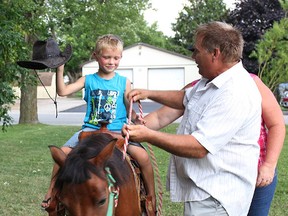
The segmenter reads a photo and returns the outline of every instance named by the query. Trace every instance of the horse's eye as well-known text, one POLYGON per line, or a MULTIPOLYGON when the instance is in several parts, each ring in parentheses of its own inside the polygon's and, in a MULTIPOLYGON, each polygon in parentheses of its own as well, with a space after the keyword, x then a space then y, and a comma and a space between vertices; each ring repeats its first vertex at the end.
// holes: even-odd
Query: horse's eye
POLYGON ((106 198, 103 199, 98 202, 99 205, 104 205, 106 201, 106 198))

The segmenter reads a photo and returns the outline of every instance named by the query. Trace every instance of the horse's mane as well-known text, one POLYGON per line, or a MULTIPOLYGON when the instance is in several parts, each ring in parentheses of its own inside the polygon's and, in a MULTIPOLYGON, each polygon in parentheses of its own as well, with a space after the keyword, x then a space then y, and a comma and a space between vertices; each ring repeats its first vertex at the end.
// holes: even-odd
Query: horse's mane
POLYGON ((116 181, 116 185, 120 185, 128 180, 129 176, 129 168, 126 164, 126 161, 123 161, 122 156, 123 158, 122 152, 116 147, 115 147, 111 157, 105 162, 103 167, 97 167, 89 161, 91 159, 97 156, 109 142, 110 142, 115 138, 111 135, 106 133, 101 133, 96 135, 92 135, 82 140, 68 155, 64 165, 60 168, 55 177, 56 178, 55 187, 61 190, 64 184, 80 184, 91 178, 91 173, 92 173, 103 179, 107 179, 103 171, 105 167, 109 167, 112 174, 116 181))

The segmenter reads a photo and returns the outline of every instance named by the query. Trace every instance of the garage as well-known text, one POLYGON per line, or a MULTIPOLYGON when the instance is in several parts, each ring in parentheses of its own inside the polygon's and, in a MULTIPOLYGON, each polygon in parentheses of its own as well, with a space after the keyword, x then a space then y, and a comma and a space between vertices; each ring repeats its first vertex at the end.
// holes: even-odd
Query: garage
POLYGON ((129 69, 117 69, 116 72, 122 76, 127 77, 132 83, 133 85, 133 69, 131 68, 129 69))
POLYGON ((154 68, 152 69, 148 69, 148 89, 151 90, 177 90, 181 89, 185 85, 184 74, 184 68, 154 68))

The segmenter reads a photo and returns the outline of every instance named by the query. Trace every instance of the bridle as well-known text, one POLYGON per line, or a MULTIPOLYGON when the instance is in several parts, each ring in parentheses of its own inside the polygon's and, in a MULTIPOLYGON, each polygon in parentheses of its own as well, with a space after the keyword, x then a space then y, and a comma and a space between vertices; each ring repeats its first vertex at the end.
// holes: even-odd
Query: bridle
MULTIPOLYGON (((107 211, 106 216, 113 216, 114 210, 114 208, 116 208, 118 204, 118 200, 120 188, 117 186, 116 188, 115 185, 116 181, 112 175, 109 167, 106 167, 105 169, 108 186, 109 194, 108 203, 108 207, 107 211)), ((56 207, 58 209, 55 211, 60 212, 65 211, 65 208, 61 203, 58 192, 55 196, 60 205, 56 207)), ((65 213, 64 214, 65 216, 65 213)))
POLYGON ((111 173, 109 167, 107 167, 105 168, 106 174, 108 185, 109 192, 108 207, 106 216, 112 216, 114 208, 116 208, 118 204, 119 191, 120 191, 119 187, 114 185, 116 182, 111 173))

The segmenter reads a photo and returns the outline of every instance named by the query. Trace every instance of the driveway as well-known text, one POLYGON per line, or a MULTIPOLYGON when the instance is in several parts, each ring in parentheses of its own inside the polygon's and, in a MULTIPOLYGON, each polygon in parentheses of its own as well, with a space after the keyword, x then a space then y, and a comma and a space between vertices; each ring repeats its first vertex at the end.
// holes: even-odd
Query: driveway
MULTIPOLYGON (((86 104, 84 100, 75 98, 69 98, 57 97, 57 103, 58 115, 56 119, 56 111, 54 103, 51 99, 38 99, 37 103, 38 113, 38 119, 40 123, 52 125, 73 125, 80 126, 83 124, 83 120, 85 115, 86 108, 86 104)), ((153 102, 147 102, 143 101, 145 102, 141 102, 142 108, 144 115, 158 109, 161 105, 157 103, 153 102)), ((13 124, 17 124, 19 122, 20 108, 20 102, 18 99, 15 104, 9 113, 14 120, 13 124)), ((133 104, 133 108, 138 114, 139 112, 138 103, 133 104)), ((180 122, 180 118, 174 122, 180 122)))
MULTIPOLYGON (((57 100, 58 117, 56 119, 56 111, 54 103, 51 99, 38 99, 37 103, 38 107, 38 119, 40 123, 54 125, 72 125, 81 126, 85 115, 86 104, 84 100, 76 98, 72 98, 58 97, 57 100)), ((143 101, 141 103, 144 114, 145 115, 159 108, 161 105, 155 102, 143 101)), ((20 108, 19 99, 11 109, 10 114, 14 120, 13 124, 17 124, 19 120, 20 108)), ((288 111, 283 112, 286 126, 288 124, 288 111)), ((133 107, 136 112, 139 113, 138 106, 136 102, 133 107)), ((180 118, 174 122, 180 123, 181 118, 180 118)))

